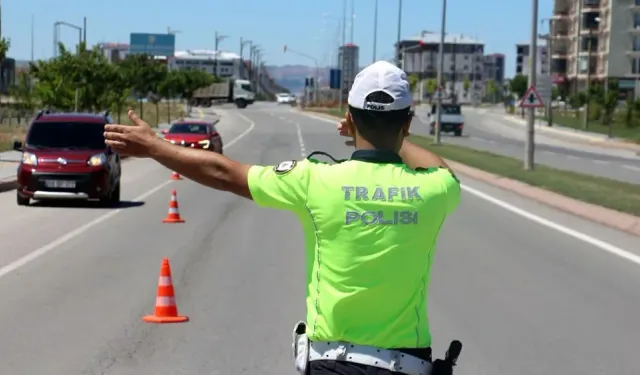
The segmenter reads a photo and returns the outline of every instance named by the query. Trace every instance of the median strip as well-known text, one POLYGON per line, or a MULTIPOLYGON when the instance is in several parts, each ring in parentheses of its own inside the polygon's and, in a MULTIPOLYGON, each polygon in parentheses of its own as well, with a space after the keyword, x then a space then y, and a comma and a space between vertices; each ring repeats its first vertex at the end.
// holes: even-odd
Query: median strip
MULTIPOLYGON (((453 167, 457 172, 496 186, 506 189, 548 205, 590 220, 636 235, 640 235, 640 187, 634 184, 537 165, 533 171, 524 170, 521 160, 457 145, 447 144, 434 145, 432 138, 412 135, 408 139, 421 147, 428 149, 451 162, 453 167)), ((339 111, 322 109, 317 111, 326 115, 335 115, 339 111)))

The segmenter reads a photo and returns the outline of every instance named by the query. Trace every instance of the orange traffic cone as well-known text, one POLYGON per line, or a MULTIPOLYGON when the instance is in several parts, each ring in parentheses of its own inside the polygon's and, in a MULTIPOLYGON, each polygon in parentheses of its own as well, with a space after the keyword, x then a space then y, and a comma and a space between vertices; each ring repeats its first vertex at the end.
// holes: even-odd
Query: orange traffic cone
POLYGON ((173 189, 171 199, 169 205, 168 215, 164 220, 163 218, 163 223, 183 223, 186 221, 181 218, 179 212, 177 198, 177 191, 173 189))
POLYGON ((171 180, 182 180, 181 176, 177 172, 173 171, 171 176, 171 180))
POLYGON ((168 258, 164 256, 161 266, 156 299, 154 315, 148 315, 143 317, 143 321, 149 323, 173 323, 186 322, 190 319, 185 316, 179 316, 178 313, 172 281, 170 266, 168 258))

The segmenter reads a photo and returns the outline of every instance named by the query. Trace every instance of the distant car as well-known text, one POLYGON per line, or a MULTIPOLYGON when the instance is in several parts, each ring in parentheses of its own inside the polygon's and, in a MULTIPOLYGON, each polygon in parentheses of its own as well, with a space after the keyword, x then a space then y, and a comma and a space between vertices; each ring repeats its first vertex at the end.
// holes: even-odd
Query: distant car
POLYGON ((278 93, 280 94, 276 94, 276 100, 278 104, 293 104, 296 102, 296 98, 293 94, 287 93, 278 93))
POLYGON ((107 146, 103 135, 105 124, 112 123, 108 113, 100 114, 78 113, 51 113, 47 111, 40 111, 31 124, 25 139, 25 144, 15 141, 13 147, 16 151, 22 152, 22 159, 17 171, 17 204, 23 206, 29 205, 31 199, 38 200, 79 199, 83 200, 96 199, 107 205, 116 205, 120 203, 121 165, 120 155, 107 146))
POLYGON ((162 130, 165 140, 177 145, 213 151, 222 154, 223 152, 223 144, 222 139, 214 124, 202 121, 190 120, 186 121, 175 122, 168 130, 162 130))
POLYGON ((461 136, 464 128, 464 117, 461 112, 461 106, 458 104, 442 103, 441 124, 436 124, 437 120, 437 105, 435 104, 431 106, 431 111, 428 115, 429 123, 429 133, 434 136, 435 132, 436 126, 440 125, 440 132, 452 133, 456 136, 461 136))

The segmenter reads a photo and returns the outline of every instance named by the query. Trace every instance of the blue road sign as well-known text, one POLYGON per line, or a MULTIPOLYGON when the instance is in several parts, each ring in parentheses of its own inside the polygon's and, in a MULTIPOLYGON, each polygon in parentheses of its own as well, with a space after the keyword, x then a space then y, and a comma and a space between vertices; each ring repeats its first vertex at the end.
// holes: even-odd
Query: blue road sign
POLYGON ((329 85, 331 89, 340 89, 340 83, 342 76, 341 72, 342 73, 340 69, 330 69, 330 79, 329 81, 330 85, 329 85))
POLYGON ((130 40, 129 53, 134 54, 148 54, 154 56, 172 57, 175 53, 175 34, 160 34, 138 33, 130 33, 130 40))

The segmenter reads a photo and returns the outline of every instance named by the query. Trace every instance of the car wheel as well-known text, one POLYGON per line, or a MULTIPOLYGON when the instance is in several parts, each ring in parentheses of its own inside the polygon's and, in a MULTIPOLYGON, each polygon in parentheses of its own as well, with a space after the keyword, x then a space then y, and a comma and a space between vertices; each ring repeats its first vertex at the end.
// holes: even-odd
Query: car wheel
POLYGON ((462 136, 462 131, 460 130, 458 130, 454 132, 454 136, 458 137, 462 136))
POLYGON ((118 205, 120 203, 121 199, 121 184, 118 180, 117 184, 111 194, 109 200, 110 200, 110 204, 114 205, 118 205))
POLYGON ((16 192, 17 204, 19 206, 28 206, 30 203, 30 198, 26 197, 23 197, 17 193, 16 192))
POLYGON ((100 202, 103 206, 108 207, 113 207, 117 206, 120 202, 120 183, 118 180, 118 182, 109 195, 101 200, 100 202))

